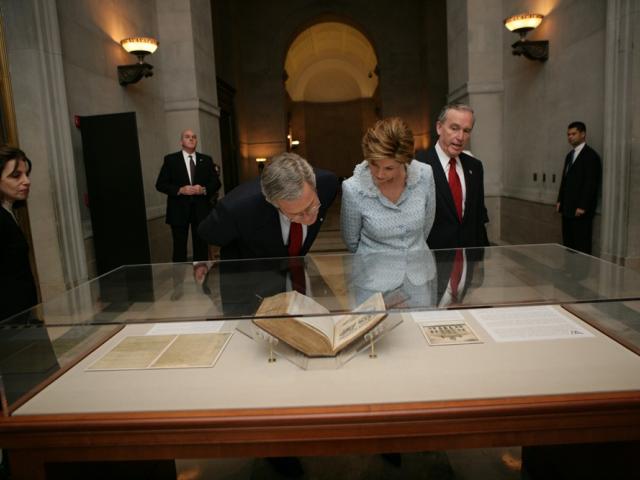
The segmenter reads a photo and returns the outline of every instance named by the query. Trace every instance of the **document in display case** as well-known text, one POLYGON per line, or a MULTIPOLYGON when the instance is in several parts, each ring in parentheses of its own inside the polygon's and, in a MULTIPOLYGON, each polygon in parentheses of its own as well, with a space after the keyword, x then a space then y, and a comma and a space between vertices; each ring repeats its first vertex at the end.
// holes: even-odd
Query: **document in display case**
POLYGON ((231 338, 232 333, 192 333, 179 335, 133 335, 124 337, 113 349, 87 368, 91 371, 110 370, 181 368, 198 368, 214 366, 220 355, 231 338))

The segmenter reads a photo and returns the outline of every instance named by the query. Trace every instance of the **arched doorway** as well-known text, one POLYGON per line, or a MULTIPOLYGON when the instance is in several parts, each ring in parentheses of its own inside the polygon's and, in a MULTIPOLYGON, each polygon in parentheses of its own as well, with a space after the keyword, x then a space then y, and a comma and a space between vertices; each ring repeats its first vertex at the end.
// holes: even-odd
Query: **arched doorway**
POLYGON ((285 60, 285 86, 288 96, 288 130, 290 147, 309 160, 314 166, 332 171, 342 177, 350 176, 355 165, 362 160, 360 144, 363 133, 378 117, 379 107, 377 95, 378 91, 377 56, 369 40, 357 29, 345 23, 324 21, 315 24, 301 32, 290 45, 285 60))

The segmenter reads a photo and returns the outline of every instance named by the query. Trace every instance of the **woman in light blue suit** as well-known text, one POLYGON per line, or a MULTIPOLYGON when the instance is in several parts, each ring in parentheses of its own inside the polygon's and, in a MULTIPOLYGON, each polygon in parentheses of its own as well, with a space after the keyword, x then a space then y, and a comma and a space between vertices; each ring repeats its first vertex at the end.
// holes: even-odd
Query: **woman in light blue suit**
POLYGON ((367 131, 362 140, 362 147, 365 160, 356 166, 352 177, 343 182, 341 221, 343 239, 349 250, 361 254, 383 251, 406 251, 427 249, 426 240, 433 224, 435 213, 435 184, 431 167, 413 159, 414 147, 413 135, 407 124, 399 118, 393 117, 379 121, 367 131))

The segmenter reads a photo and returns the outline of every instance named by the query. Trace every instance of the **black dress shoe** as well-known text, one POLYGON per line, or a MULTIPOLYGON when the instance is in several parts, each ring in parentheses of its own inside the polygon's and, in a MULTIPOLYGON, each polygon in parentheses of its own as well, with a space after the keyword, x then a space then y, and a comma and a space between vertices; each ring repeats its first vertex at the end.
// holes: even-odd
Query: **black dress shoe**
POLYGON ((298 457, 271 457, 265 459, 277 473, 286 478, 300 478, 305 474, 301 463, 298 457))

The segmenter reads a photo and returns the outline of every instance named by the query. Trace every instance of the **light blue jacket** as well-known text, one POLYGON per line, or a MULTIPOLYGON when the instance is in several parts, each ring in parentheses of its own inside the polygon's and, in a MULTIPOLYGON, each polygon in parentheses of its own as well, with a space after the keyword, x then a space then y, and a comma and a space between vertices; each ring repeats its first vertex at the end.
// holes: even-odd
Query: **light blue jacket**
POLYGON ((435 213, 435 187, 433 173, 430 166, 413 159, 407 166, 406 187, 396 204, 386 198, 374 184, 368 162, 364 161, 355 167, 353 176, 342 183, 342 193, 341 227, 343 239, 349 251, 363 254, 382 251, 407 251, 427 248, 426 240, 433 224, 435 213))

